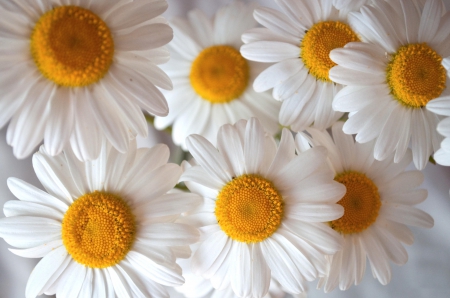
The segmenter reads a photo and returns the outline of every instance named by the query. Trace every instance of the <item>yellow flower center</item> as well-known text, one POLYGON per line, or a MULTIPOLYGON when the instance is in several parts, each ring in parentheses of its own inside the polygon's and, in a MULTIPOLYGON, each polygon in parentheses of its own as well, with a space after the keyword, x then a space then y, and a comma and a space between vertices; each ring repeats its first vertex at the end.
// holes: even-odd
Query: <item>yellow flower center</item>
POLYGON ((336 65, 330 58, 329 55, 330 51, 336 48, 340 48, 350 42, 360 41, 349 25, 336 21, 325 21, 314 24, 306 33, 301 43, 301 58, 311 74, 318 79, 324 81, 331 82, 328 75, 330 69, 336 65))
POLYGON ((109 29, 102 19, 87 9, 75 6, 61 6, 53 9, 42 15, 34 27, 31 37, 31 53, 38 68, 44 77, 59 85, 69 87, 79 87, 89 85, 98 81, 106 74, 112 62, 114 50, 114 43, 109 29))
POLYGON ((215 212, 216 217, 221 228, 228 236, 237 241, 249 243, 262 241, 272 235, 278 228, 281 222, 283 214, 283 199, 271 182, 257 175, 250 174, 237 177, 225 185, 220 192, 216 201, 215 212))
POLYGON ((226 45, 212 46, 203 50, 194 61, 191 68, 190 77, 190 81, 193 88, 202 98, 213 103, 224 103, 229 102, 239 97, 245 90, 248 84, 249 78, 249 69, 247 61, 241 55, 238 50, 226 45))
POLYGON ((341 233, 344 234, 358 233, 363 231, 376 221, 381 204, 380 197, 377 186, 363 173, 348 171, 337 175, 334 180, 345 185, 347 189, 345 196, 337 203, 344 207, 344 215, 340 218, 331 222, 330 224, 332 228, 341 233))
POLYGON ((425 43, 419 44, 409 44, 401 47, 393 56, 387 67, 387 81, 393 96, 403 105, 414 108, 419 108, 423 107, 431 100, 438 97, 446 87, 446 71, 441 63, 443 58, 425 43))
POLYGON ((134 217, 127 203, 120 197, 112 194, 95 191, 80 197, 70 206, 63 219, 62 224, 62 240, 68 252, 76 262, 92 268, 103 268, 115 265, 123 259, 131 248, 135 238, 136 226, 134 217))

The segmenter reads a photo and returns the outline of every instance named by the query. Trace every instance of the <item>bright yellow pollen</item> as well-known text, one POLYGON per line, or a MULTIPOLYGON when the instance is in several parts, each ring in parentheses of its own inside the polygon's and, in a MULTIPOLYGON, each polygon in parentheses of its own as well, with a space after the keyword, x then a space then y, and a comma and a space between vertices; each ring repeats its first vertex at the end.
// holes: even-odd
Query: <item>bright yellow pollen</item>
POLYGON ((336 21, 325 21, 314 24, 306 33, 301 43, 301 58, 306 67, 309 69, 309 73, 318 79, 324 81, 331 82, 328 75, 330 69, 336 65, 329 57, 330 51, 336 48, 340 48, 351 42, 360 41, 349 25, 336 21))
POLYGON ((121 197, 108 193, 95 191, 80 197, 70 206, 63 219, 62 224, 62 240, 68 252, 76 262, 92 268, 103 268, 115 265, 123 259, 131 248, 135 238, 136 226, 134 217, 127 203, 121 197))
POLYGON ((410 44, 400 47, 398 51, 393 55, 391 60, 388 64, 387 71, 387 81, 391 90, 391 94, 403 105, 414 108, 422 108, 431 100, 440 96, 443 91, 446 87, 446 71, 442 64, 442 58, 431 48, 424 42, 419 44, 410 44))
POLYGON ((220 45, 218 46, 212 46, 203 50, 194 61, 191 68, 190 77, 190 81, 193 88, 202 98, 213 103, 222 103, 229 102, 239 97, 245 90, 248 84, 249 78, 249 69, 247 61, 241 55, 238 50, 226 45, 220 45))
POLYGON ((251 243, 263 241, 274 233, 278 228, 282 220, 284 203, 282 198, 271 182, 257 175, 250 174, 237 177, 225 185, 220 192, 216 201, 215 212, 216 217, 221 228, 228 236, 234 240, 242 242, 251 243))
POLYGON ((98 81, 106 74, 112 62, 114 50, 114 43, 109 29, 102 19, 87 9, 75 6, 61 6, 53 9, 42 15, 34 27, 31 37, 31 52, 35 62, 42 75, 58 85, 69 87, 79 87, 89 85, 98 81))
POLYGON ((345 196, 337 203, 344 207, 344 215, 340 218, 331 222, 330 224, 332 228, 341 233, 344 234, 358 233, 363 231, 376 221, 381 204, 380 197, 377 186, 363 173, 348 171, 337 175, 334 180, 345 185, 347 189, 345 196))

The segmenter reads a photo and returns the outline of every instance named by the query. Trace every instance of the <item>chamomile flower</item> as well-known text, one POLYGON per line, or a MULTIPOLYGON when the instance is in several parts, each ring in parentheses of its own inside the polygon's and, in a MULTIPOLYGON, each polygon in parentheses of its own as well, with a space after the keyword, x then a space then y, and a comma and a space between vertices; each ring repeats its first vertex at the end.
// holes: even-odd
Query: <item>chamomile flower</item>
POLYGON ((204 197, 204 203, 184 217, 200 227, 201 233, 200 245, 192 257, 191 267, 193 272, 210 280, 214 288, 220 291, 230 286, 238 297, 262 297, 268 293, 271 278, 275 279, 285 291, 296 294, 304 292, 306 281, 310 281, 325 273, 325 264, 324 254, 332 254, 340 249, 341 237, 325 223, 343 216, 343 207, 335 203, 345 194, 345 187, 333 180, 333 175, 326 164, 326 149, 316 148, 296 156, 293 136, 289 130, 283 129, 280 144, 278 148, 273 138, 267 134, 257 119, 252 118, 248 121, 240 120, 234 125, 223 125, 217 136, 218 150, 208 141, 200 135, 190 135, 185 142, 196 162, 184 163, 185 170, 181 179, 192 192, 197 193, 204 197))
MULTIPOLYGON (((443 97, 431 101, 426 105, 427 109, 437 114, 447 116, 449 116, 438 123, 437 130, 441 135, 445 137, 441 144, 440 149, 435 152, 434 157, 435 161, 439 164, 446 166, 450 166, 450 97, 443 97)), ((450 59, 447 61, 450 62, 450 59)))
POLYGON ((170 23, 174 30, 174 39, 169 45, 172 58, 163 68, 174 82, 174 91, 165 93, 168 101, 170 111, 168 117, 155 117, 155 128, 163 129, 172 124, 172 134, 175 144, 180 145, 185 149, 185 138, 191 134, 199 134, 207 138, 210 142, 215 143, 218 129, 224 124, 232 124, 241 119, 248 119, 252 117, 257 117, 271 134, 275 134, 279 129, 277 118, 279 110, 279 103, 273 101, 269 93, 256 93, 251 86, 252 82, 261 69, 261 64, 248 61, 241 56, 239 49, 242 43, 241 35, 245 30, 255 27, 256 23, 252 16, 253 4, 246 5, 236 0, 232 4, 220 8, 212 19, 199 10, 189 11, 187 19, 175 19, 170 23))
MULTIPOLYGON (((326 293, 339 286, 340 290, 347 290, 353 284, 359 284, 364 276, 367 257, 370 263, 373 275, 381 284, 385 285, 391 281, 391 272, 390 261, 399 265, 406 264, 408 256, 403 244, 411 245, 415 239, 408 226, 431 228, 434 223, 432 217, 414 206, 425 200, 427 196, 426 189, 416 189, 423 181, 423 174, 419 171, 404 171, 412 160, 412 155, 409 149, 398 163, 393 162, 394 156, 393 152, 383 161, 375 160, 373 156, 374 141, 363 144, 355 143, 351 135, 346 135, 342 130, 343 122, 338 122, 332 126, 333 140, 328 133, 311 128, 307 130, 312 137, 311 143, 315 146, 325 146, 328 150, 329 163, 335 175, 334 180, 346 186, 345 196, 337 203, 344 207, 344 214, 341 218, 329 222, 330 226, 336 231, 340 233, 344 242, 342 250, 329 257, 329 264, 326 275, 319 281, 319 287, 323 286, 326 293)), ((298 133, 296 140, 298 148, 305 148, 305 139, 298 133)))
POLYGON ((127 154, 122 154, 110 146, 103 145, 98 159, 81 163, 70 150, 53 157, 49 156, 44 147, 33 156, 33 166, 40 181, 47 193, 19 179, 8 178, 8 188, 21 201, 7 201, 4 206, 5 218, 0 219, 0 235, 7 243, 19 249, 9 249, 17 255, 29 258, 43 258, 32 271, 26 287, 26 297, 31 298, 43 294, 55 294, 59 297, 168 297, 166 286, 180 286, 184 281, 175 259, 180 249, 198 241, 197 228, 174 222, 181 213, 193 208, 202 200, 194 194, 168 193, 175 185, 182 172, 177 164, 167 164, 169 151, 166 145, 158 145, 148 149, 137 149, 133 141, 127 154))
POLYGON ((394 162, 399 162, 404 156, 411 141, 414 164, 419 169, 424 169, 431 154, 438 149, 442 138, 435 129, 441 117, 425 108, 435 100, 450 94, 447 84, 450 64, 447 58, 450 54, 450 41, 447 20, 443 15, 445 11, 440 0, 428 0, 423 4, 417 1, 402 0, 398 1, 378 1, 372 6, 363 6, 360 12, 352 12, 349 16, 349 22, 365 43, 349 43, 344 48, 331 51, 330 58, 339 65, 331 69, 329 75, 332 80, 347 86, 336 95, 333 102, 333 108, 339 111, 350 112, 350 117, 342 129, 348 134, 356 134, 356 141, 363 143, 375 139, 374 157, 378 160, 383 160, 395 152, 394 162))
MULTIPOLYGON (((273 88, 273 98, 283 101, 279 116, 279 122, 295 131, 301 131, 310 125, 322 129, 329 127, 344 114, 332 110, 332 100, 334 96, 342 87, 331 80, 328 75, 329 69, 335 65, 329 58, 330 51, 352 41, 359 41, 358 36, 347 23, 347 11, 359 7, 359 1, 349 1, 345 4, 346 10, 339 11, 333 5, 333 1, 329 0, 318 1, 302 0, 276 0, 282 12, 264 7, 255 9, 254 16, 257 21, 267 28, 256 28, 248 31, 241 37, 246 44, 241 47, 241 55, 250 60, 274 64, 261 72, 255 80, 253 86, 256 91, 261 92, 273 88)), ((334 1, 344 7, 343 1, 334 1)))
POLYGON ((169 58, 168 51, 161 47, 172 39, 172 30, 159 15, 167 9, 166 0, 121 1, 117 0, 49 0, 31 1, 21 0, 13 1, 7 0, 0 3, 0 86, 2 91, 0 97, 0 128, 10 121, 6 141, 13 147, 14 155, 18 158, 27 157, 43 139, 47 152, 54 156, 70 145, 80 160, 93 160, 99 155, 102 140, 106 140, 121 152, 126 152, 129 140, 137 135, 147 136, 147 125, 141 108, 152 114, 163 116, 168 113, 167 101, 157 87, 172 89, 171 79, 155 65, 166 62, 169 58))

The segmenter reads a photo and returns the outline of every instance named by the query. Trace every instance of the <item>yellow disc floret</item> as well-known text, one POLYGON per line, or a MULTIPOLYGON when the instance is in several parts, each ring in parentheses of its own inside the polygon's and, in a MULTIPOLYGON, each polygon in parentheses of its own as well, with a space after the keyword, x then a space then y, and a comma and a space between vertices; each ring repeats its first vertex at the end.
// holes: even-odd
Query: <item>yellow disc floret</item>
POLYGON ((106 74, 112 62, 114 50, 114 43, 109 29, 103 20, 89 10, 75 6, 61 6, 53 9, 43 14, 35 25, 31 37, 31 52, 35 62, 42 75, 56 84, 61 86, 72 87, 79 87, 89 85, 98 81, 106 74))
POLYGON ((68 252, 76 262, 92 268, 103 268, 115 265, 123 259, 131 248, 135 238, 136 226, 134 217, 128 205, 121 197, 108 193, 95 191, 80 197, 70 206, 63 219, 62 224, 62 240, 68 252))
POLYGON ((239 97, 245 90, 248 84, 249 78, 249 69, 247 61, 241 55, 238 50, 226 45, 221 45, 217 46, 212 46, 203 50, 193 62, 190 73, 190 81, 193 88, 202 98, 213 103, 223 103, 231 101, 239 97))
POLYGON ((226 234, 234 240, 242 242, 251 243, 263 241, 274 233, 278 228, 281 222, 283 214, 283 199, 271 182, 257 175, 242 175, 234 179, 225 185, 221 190, 216 201, 215 212, 216 217, 221 228, 226 234))
POLYGON ((306 33, 301 43, 301 58, 306 67, 309 69, 309 73, 318 79, 324 81, 331 82, 328 75, 330 69, 336 65, 329 57, 330 51, 334 49, 343 47, 350 42, 360 41, 349 25, 336 21, 325 21, 314 24, 306 33))
POLYGON ((442 58, 431 48, 424 42, 419 44, 410 44, 400 47, 398 51, 393 55, 391 60, 388 64, 387 71, 387 81, 393 96, 403 105, 414 108, 422 108, 431 100, 440 96, 443 91, 446 87, 446 71, 442 64, 442 58))
POLYGON ((344 215, 340 218, 331 222, 330 224, 332 228, 341 233, 344 234, 358 233, 363 231, 376 221, 381 204, 380 197, 377 186, 363 173, 348 171, 337 175, 335 178, 336 181, 345 185, 347 190, 345 196, 337 203, 344 207, 344 215))

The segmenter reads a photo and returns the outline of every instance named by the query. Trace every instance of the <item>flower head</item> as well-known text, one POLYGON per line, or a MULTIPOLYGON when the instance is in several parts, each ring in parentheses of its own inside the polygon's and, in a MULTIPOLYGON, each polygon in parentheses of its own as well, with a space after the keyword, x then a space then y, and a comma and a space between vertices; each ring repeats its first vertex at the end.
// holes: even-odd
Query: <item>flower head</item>
POLYGON ((271 277, 280 283, 281 287, 288 292, 298 294, 305 290, 306 281, 310 281, 325 273, 325 263, 324 254, 332 254, 340 249, 340 236, 325 223, 342 217, 343 208, 335 203, 344 195, 345 187, 333 180, 333 175, 326 164, 324 148, 315 148, 296 156, 293 136, 287 129, 283 130, 280 145, 277 146, 273 138, 266 133, 257 119, 252 118, 248 121, 242 120, 233 125, 224 125, 219 131, 217 138, 218 150, 204 138, 198 135, 190 135, 186 141, 188 149, 196 160, 190 163, 184 163, 185 171, 181 178, 192 192, 200 194, 204 197, 204 204, 188 214, 184 219, 199 226, 202 233, 200 246, 193 255, 191 265, 193 272, 211 280, 212 285, 218 290, 224 289, 231 284, 234 293, 241 297, 262 297, 268 292, 271 277))
MULTIPOLYGON (((344 241, 343 249, 334 255, 329 257, 329 265, 326 274, 319 283, 319 287, 324 286, 325 292, 329 292, 339 285, 340 290, 347 290, 353 284, 359 284, 363 278, 366 266, 366 257, 368 258, 375 278, 384 285, 390 282, 391 272, 390 261, 401 266, 407 262, 408 256, 403 244, 413 244, 414 236, 407 226, 414 226, 426 228, 431 228, 435 222, 432 217, 414 206, 425 200, 427 196, 427 190, 416 188, 423 182, 423 174, 419 171, 405 171, 406 167, 411 163, 412 155, 409 149, 399 163, 393 163, 394 153, 382 161, 375 160, 373 156, 374 141, 365 144, 355 143, 353 137, 342 132, 343 122, 338 122, 332 126, 332 137, 327 133, 311 128, 307 130, 312 137, 309 141, 313 146, 325 146, 328 150, 329 163, 335 174, 334 180, 346 186, 346 192, 343 198, 337 203, 344 207, 344 215, 339 219, 330 221, 329 225, 340 234, 344 241)), ((306 148, 304 135, 298 134, 296 139, 298 148, 306 148)))
POLYGON ((101 1, 72 0, 68 1, 50 0, 29 3, 23 0, 0 4, 1 21, 0 30, 2 65, 0 69, 0 84, 2 91, 0 98, 0 128, 10 121, 6 142, 13 147, 15 157, 22 158, 27 157, 43 139, 47 152, 55 156, 70 145, 80 160, 91 160, 98 157, 102 140, 106 140, 122 153, 127 151, 129 140, 137 135, 147 136, 147 125, 141 108, 152 114, 163 116, 169 112, 165 98, 156 86, 167 89, 172 89, 171 79, 155 65, 168 61, 169 53, 162 46, 172 39, 172 30, 159 15, 167 9, 166 0, 148 1, 101 1))
POLYGON ((424 107, 450 94, 448 86, 449 64, 446 57, 450 55, 448 40, 449 34, 447 30, 441 0, 426 0, 424 4, 402 0, 400 1, 379 1, 375 4, 362 7, 360 12, 350 13, 349 20, 352 27, 361 37, 364 43, 349 43, 344 48, 331 51, 330 56, 337 65, 331 69, 329 75, 332 80, 347 86, 336 95, 333 101, 333 109, 344 112, 350 112, 350 117, 343 127, 345 133, 356 134, 356 142, 365 143, 375 139, 374 157, 378 160, 383 160, 395 152, 394 162, 399 162, 404 156, 411 141, 414 164, 419 169, 424 169, 431 154, 438 149, 442 138, 435 129, 441 117, 424 107))
POLYGON ((26 289, 26 297, 31 298, 44 293, 67 297, 71 295, 86 297, 92 296, 99 297, 125 296, 140 297, 168 297, 165 286, 178 286, 184 283, 180 267, 174 262, 180 250, 190 253, 188 245, 198 241, 198 231, 192 227, 174 222, 181 213, 193 208, 199 203, 199 197, 193 194, 169 193, 181 176, 181 168, 174 164, 167 164, 169 154, 167 146, 158 145, 150 149, 137 149, 133 142, 128 153, 122 154, 109 145, 103 145, 98 159, 81 163, 69 150, 54 157, 49 156, 44 147, 33 156, 33 166, 47 193, 23 181, 13 178, 8 179, 9 188, 20 201, 8 201, 4 207, 5 218, 0 219, 0 235, 7 243, 18 248, 10 251, 20 256, 31 258, 42 258, 31 274, 26 289))
POLYGON ((280 123, 285 126, 290 126, 293 131, 301 131, 312 125, 320 129, 324 129, 330 126, 344 114, 333 110, 331 105, 333 96, 343 87, 331 80, 327 73, 335 64, 329 57, 330 50, 339 48, 352 41, 359 41, 359 37, 349 25, 347 19, 348 11, 358 8, 362 3, 368 0, 354 1, 333 1, 346 9, 340 10, 336 9, 332 1, 286 0, 277 0, 282 12, 272 9, 263 7, 255 9, 254 16, 257 21, 266 28, 257 28, 249 30, 241 37, 245 43, 241 48, 242 55, 249 60, 268 63, 275 63, 259 74, 253 84, 254 89, 259 92, 273 88, 273 95, 275 99, 283 101, 279 116, 280 123))
POLYGON ((242 44, 241 35, 245 30, 255 27, 256 23, 251 14, 254 8, 253 4, 247 5, 235 0, 232 4, 220 8, 212 19, 199 10, 189 11, 187 19, 175 19, 170 23, 174 30, 174 38, 169 47, 173 58, 163 67, 174 81, 174 91, 165 93, 168 100, 170 111, 168 117, 156 117, 154 126, 161 130, 172 124, 172 136, 175 143, 186 149, 185 140, 189 134, 200 134, 215 145, 218 129, 224 124, 232 124, 241 119, 248 119, 252 117, 257 117, 271 134, 275 134, 279 129, 277 118, 279 110, 279 104, 271 99, 270 94, 266 93, 257 94, 251 87, 254 79, 261 69, 261 64, 246 60, 239 52, 239 48, 242 44))

